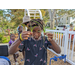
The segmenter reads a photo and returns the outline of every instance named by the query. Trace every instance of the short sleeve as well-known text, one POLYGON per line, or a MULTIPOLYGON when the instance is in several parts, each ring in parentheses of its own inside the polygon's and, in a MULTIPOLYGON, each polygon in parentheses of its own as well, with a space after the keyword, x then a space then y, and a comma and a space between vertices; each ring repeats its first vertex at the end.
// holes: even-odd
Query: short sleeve
POLYGON ((25 41, 22 41, 19 46, 21 53, 25 47, 25 41))
POLYGON ((47 46, 51 46, 52 45, 48 40, 46 36, 47 46))
POLYGON ((51 46, 52 45, 47 39, 47 46, 51 46))

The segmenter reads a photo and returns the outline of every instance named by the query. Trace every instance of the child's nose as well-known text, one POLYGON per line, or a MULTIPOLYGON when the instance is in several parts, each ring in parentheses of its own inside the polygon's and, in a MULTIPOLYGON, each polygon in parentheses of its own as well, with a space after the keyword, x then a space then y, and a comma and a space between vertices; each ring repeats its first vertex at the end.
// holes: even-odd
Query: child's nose
POLYGON ((38 33, 36 31, 35 36, 38 36, 38 33))

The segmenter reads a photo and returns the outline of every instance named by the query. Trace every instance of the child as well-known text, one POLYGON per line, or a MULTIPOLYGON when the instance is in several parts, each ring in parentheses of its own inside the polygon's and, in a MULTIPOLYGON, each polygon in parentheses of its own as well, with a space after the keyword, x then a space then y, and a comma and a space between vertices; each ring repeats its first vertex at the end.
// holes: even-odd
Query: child
POLYGON ((23 64, 28 65, 47 65, 47 48, 48 46, 54 50, 55 52, 60 53, 61 51, 59 47, 53 39, 53 34, 49 33, 45 33, 48 37, 49 38, 41 36, 41 32, 43 28, 43 24, 44 25, 42 20, 40 19, 34 19, 30 21, 30 24, 33 24, 28 26, 30 27, 29 29, 29 31, 31 27, 32 28, 33 27, 34 28, 32 32, 28 31, 23 31, 20 35, 20 36, 12 45, 9 49, 9 54, 13 54, 14 52, 19 50, 19 48, 18 47, 21 42, 22 40, 24 44, 25 54, 25 63, 23 64), (31 33, 32 35, 30 38, 31 33), (13 48, 15 49, 12 49, 13 48))
MULTIPOLYGON (((16 35, 12 34, 10 36, 9 46, 11 46, 11 45, 15 40, 15 36, 16 35)), ((13 54, 14 60, 16 65, 18 65, 17 58, 19 57, 19 53, 17 52, 13 54)))

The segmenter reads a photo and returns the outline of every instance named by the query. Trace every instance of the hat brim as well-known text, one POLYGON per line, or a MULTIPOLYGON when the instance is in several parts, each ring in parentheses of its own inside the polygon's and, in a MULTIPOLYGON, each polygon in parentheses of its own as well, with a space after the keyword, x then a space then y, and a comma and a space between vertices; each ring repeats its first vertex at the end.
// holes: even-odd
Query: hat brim
MULTIPOLYGON (((26 22, 22 22, 22 24, 25 24, 26 22)), ((27 21, 28 22, 28 21, 27 21)))
POLYGON ((22 22, 24 24, 27 22, 31 21, 29 19, 28 21, 22 22))

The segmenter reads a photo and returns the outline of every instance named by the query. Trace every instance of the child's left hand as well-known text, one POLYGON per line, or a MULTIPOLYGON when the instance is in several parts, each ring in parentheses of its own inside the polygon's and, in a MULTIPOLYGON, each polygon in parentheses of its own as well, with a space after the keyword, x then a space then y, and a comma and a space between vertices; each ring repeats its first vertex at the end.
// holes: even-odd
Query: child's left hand
POLYGON ((51 33, 46 33, 47 37, 48 37, 48 41, 50 41, 50 43, 53 39, 53 34, 51 33))

